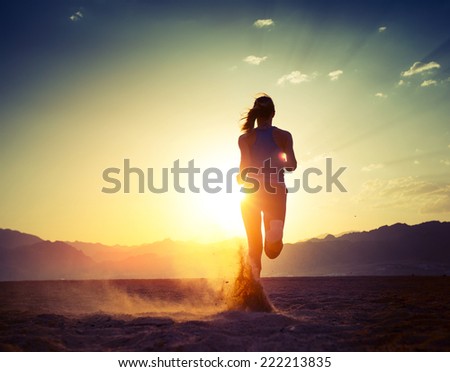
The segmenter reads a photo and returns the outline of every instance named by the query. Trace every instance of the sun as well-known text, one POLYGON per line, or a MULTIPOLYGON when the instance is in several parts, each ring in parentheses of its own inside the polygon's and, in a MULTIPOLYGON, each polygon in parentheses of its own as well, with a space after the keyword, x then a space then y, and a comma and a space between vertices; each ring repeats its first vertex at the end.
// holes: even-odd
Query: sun
POLYGON ((201 198, 201 207, 203 214, 207 220, 208 224, 214 226, 215 230, 219 231, 223 237, 234 237, 244 235, 244 229, 240 209, 241 202, 246 195, 240 191, 240 187, 236 183, 231 190, 226 190, 224 189, 219 192, 214 194, 204 193, 201 198))

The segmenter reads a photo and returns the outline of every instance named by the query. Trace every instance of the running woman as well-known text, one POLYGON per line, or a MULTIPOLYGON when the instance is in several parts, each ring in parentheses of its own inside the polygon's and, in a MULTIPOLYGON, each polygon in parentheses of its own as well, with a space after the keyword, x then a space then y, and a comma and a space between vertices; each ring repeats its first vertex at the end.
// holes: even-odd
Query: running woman
POLYGON ((243 134, 239 138, 238 142, 241 154, 239 180, 247 194, 241 204, 241 212, 247 236, 249 260, 254 278, 259 281, 261 270, 261 259, 263 248, 266 255, 271 259, 278 257, 283 247, 282 241, 286 209, 287 190, 284 180, 284 171, 292 171, 296 169, 297 163, 294 153, 292 135, 288 132, 272 125, 275 109, 273 101, 269 96, 264 94, 256 99, 252 108, 248 112, 242 127, 243 134), (264 223, 264 244, 261 228, 262 218, 264 223), (255 120, 257 125, 255 129, 255 120))

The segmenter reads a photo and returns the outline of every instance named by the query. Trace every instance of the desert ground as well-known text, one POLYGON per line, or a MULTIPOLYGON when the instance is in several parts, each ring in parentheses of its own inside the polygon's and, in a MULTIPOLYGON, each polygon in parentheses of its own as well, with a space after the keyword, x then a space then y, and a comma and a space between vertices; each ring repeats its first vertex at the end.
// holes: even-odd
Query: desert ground
POLYGON ((198 279, 180 280, 141 280, 0 282, 0 350, 5 351, 450 351, 450 277, 322 277, 262 278, 261 296, 267 295, 269 307, 246 303, 250 299, 236 289, 235 284, 226 281, 198 279))

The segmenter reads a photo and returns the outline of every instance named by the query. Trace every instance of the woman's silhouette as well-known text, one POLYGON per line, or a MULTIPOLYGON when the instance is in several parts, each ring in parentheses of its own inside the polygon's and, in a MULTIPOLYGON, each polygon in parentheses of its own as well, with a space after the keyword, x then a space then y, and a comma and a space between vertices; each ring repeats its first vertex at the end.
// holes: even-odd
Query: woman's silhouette
POLYGON ((275 114, 275 108, 272 99, 264 94, 256 99, 253 107, 249 110, 242 128, 243 133, 239 138, 239 147, 241 152, 240 171, 238 179, 247 194, 240 206, 248 240, 249 260, 254 278, 259 280, 261 269, 261 257, 263 249, 268 257, 272 259, 278 257, 283 247, 282 238, 285 218, 287 190, 284 181, 284 170, 291 171, 296 169, 297 164, 293 148, 293 142, 291 134, 272 125, 272 120, 275 114), (261 229, 261 219, 262 215, 264 223, 264 244, 261 229), (255 129, 255 120, 257 124, 255 129))

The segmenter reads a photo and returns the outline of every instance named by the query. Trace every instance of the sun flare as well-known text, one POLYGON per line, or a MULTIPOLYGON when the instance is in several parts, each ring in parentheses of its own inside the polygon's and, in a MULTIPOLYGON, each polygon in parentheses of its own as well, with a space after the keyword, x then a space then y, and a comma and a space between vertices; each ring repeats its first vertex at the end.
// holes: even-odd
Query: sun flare
POLYGON ((213 194, 204 193, 201 198, 201 207, 202 211, 206 216, 210 224, 214 225, 219 231, 229 236, 238 236, 243 234, 243 225, 240 210, 240 205, 245 195, 244 193, 240 191, 240 187, 236 183, 230 192, 223 190, 219 193, 213 194))

